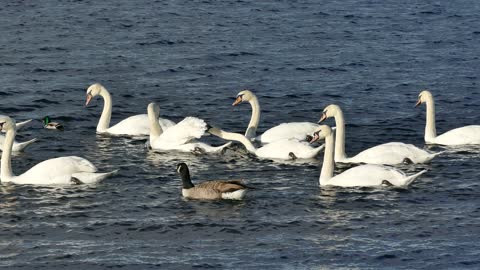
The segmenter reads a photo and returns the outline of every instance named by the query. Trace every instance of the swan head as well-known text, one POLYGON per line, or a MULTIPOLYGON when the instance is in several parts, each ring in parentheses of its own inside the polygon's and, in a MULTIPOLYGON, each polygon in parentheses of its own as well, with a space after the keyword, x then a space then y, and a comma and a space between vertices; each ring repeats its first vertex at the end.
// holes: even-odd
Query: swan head
POLYGON ((433 97, 430 91, 426 90, 422 90, 424 91, 421 91, 418 97, 418 100, 415 106, 416 107, 428 101, 433 99, 433 97))
POLYGON ((157 118, 158 118, 160 112, 160 108, 159 107, 156 103, 153 102, 149 104, 147 108, 148 115, 154 115, 156 119, 157 118))
POLYGON ((318 128, 317 128, 313 134, 313 138, 310 141, 310 143, 313 143, 319 140, 325 139, 327 137, 332 135, 332 129, 327 125, 322 125, 318 128))
POLYGON ((338 112, 341 112, 341 110, 339 106, 334 104, 331 104, 324 108, 322 115, 318 123, 320 123, 327 119, 328 118, 335 117, 338 112))
POLYGON ((247 102, 251 100, 251 99, 255 97, 255 95, 249 90, 242 90, 237 94, 235 102, 231 105, 233 106, 237 106, 236 105, 243 102, 247 102))
POLYGON ((93 97, 97 96, 98 95, 103 91, 106 89, 99 83, 95 83, 88 87, 88 88, 86 92, 86 102, 85 106, 87 106, 89 104, 93 97))
POLYGON ((15 120, 9 117, 4 115, 0 115, 0 131, 5 132, 9 130, 16 129, 16 125, 15 120))

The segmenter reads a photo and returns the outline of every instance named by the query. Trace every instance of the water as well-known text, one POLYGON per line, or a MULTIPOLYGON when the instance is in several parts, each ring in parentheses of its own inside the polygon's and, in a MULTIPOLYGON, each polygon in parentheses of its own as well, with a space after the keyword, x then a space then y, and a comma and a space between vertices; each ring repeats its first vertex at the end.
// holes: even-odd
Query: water
MULTIPOLYGON (((162 116, 178 121, 185 116, 198 116, 227 130, 244 131, 251 114, 247 104, 231 108, 236 93, 245 88, 254 89, 262 106, 261 132, 278 123, 292 121, 317 121, 323 108, 333 102, 343 107, 347 121, 347 153, 352 154, 379 143, 401 141, 423 146, 425 108, 413 108, 419 91, 425 87, 432 91, 437 103, 437 129, 440 133, 459 126, 478 123, 479 100, 478 75, 480 67, 480 4, 476 1, 382 1, 227 1, 68 1, 49 0, 2 2, 0 9, 0 79, 1 112, 20 120, 32 118, 38 120, 17 135, 20 141, 35 137, 40 140, 13 160, 14 171, 19 174, 42 160, 63 155, 85 156, 103 170, 120 169, 120 174, 96 186, 45 187, 2 185, 0 195, 0 267, 16 269, 101 269, 105 268, 148 269, 228 268, 235 269, 329 269, 333 268, 412 269, 480 268, 479 150, 451 149, 428 165, 402 168, 410 172, 425 168, 430 169, 407 190, 387 188, 318 188, 318 175, 322 157, 306 163, 281 163, 255 160, 232 151, 223 156, 202 156, 151 153, 143 147, 144 141, 96 136, 95 129, 103 105, 101 99, 95 99, 89 108, 84 108, 85 90, 92 82, 101 82, 111 91, 114 101, 112 122, 146 111, 146 105, 153 100, 159 103, 162 116), (180 195, 180 179, 175 173, 175 164, 185 161, 189 164, 195 181, 222 178, 243 178, 256 189, 243 201, 200 202, 183 200, 180 195), (40 119, 47 114, 66 125, 64 133, 41 129, 40 119)), ((205 141, 218 144, 223 141, 209 136, 205 141)))

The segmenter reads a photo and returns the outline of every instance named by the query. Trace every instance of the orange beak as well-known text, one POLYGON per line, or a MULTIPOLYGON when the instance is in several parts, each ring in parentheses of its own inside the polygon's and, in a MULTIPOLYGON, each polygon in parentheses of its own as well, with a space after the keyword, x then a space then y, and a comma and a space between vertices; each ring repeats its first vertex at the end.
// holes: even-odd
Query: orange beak
POLYGON ((421 100, 419 98, 417 102, 415 105, 415 107, 417 107, 422 104, 421 100))
POLYGON ((93 98, 91 94, 87 94, 86 99, 86 100, 85 106, 89 106, 88 105, 92 99, 93 98))
POLYGON ((319 133, 317 132, 316 131, 313 135, 313 136, 309 142, 310 144, 315 142, 319 140, 319 133))
POLYGON ((325 120, 326 118, 327 120, 327 117, 325 113, 322 113, 322 115, 319 121, 318 122, 319 124, 325 120))
POLYGON ((232 105, 232 106, 236 106, 238 104, 242 102, 242 97, 241 96, 237 96, 236 100, 235 101, 232 105))

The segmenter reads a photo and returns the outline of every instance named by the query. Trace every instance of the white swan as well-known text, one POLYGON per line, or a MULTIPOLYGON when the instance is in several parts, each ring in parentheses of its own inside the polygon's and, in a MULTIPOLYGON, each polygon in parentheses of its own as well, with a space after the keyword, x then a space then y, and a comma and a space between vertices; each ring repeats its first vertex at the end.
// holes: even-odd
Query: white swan
POLYGON ((256 137, 256 131, 258 127, 260 118, 260 107, 258 99, 255 94, 248 90, 243 90, 237 94, 236 100, 232 105, 234 106, 242 102, 249 102, 252 108, 252 115, 245 134, 248 139, 261 142, 263 144, 265 144, 284 139, 295 139, 300 141, 305 140, 307 134, 312 134, 319 125, 314 123, 306 122, 297 122, 283 123, 267 130, 262 134, 256 137))
MULTIPOLYGON (((104 106, 96 131, 101 134, 103 133, 115 135, 140 136, 148 136, 150 131, 150 125, 148 117, 146 114, 140 114, 129 117, 109 128, 112 110, 112 100, 110 94, 105 87, 98 83, 94 83, 88 88, 86 94, 86 102, 85 107, 89 104, 93 97, 99 95, 103 97, 104 101, 104 106)), ((168 119, 157 119, 164 130, 176 124, 168 119)))
POLYGON ((46 160, 37 164, 29 170, 19 176, 15 176, 12 171, 11 164, 11 155, 13 143, 16 133, 15 121, 8 116, 0 115, 0 129, 6 132, 6 136, 1 157, 0 180, 3 182, 12 182, 16 184, 30 184, 47 185, 51 184, 92 183, 102 180, 116 172, 116 171, 105 173, 95 173, 97 170, 93 164, 84 158, 74 156, 62 157, 46 160))
POLYGON ((202 137, 207 129, 207 124, 201 119, 194 117, 187 117, 177 124, 164 131, 157 121, 159 114, 159 106, 154 103, 150 103, 147 108, 151 126, 150 131, 149 143, 151 148, 155 150, 174 150, 184 152, 196 152, 217 153, 221 151, 232 143, 230 142, 221 146, 215 147, 209 145, 205 143, 193 141, 193 140, 202 137))
POLYGON ((365 150, 353 157, 347 157, 345 151, 345 122, 342 110, 338 105, 333 105, 333 104, 326 107, 323 111, 322 116, 319 121, 319 123, 330 117, 334 117, 336 125, 335 158, 335 162, 346 163, 357 163, 380 164, 393 165, 402 163, 406 161, 414 163, 424 163, 428 162, 436 156, 442 153, 430 153, 411 144, 407 144, 399 142, 392 142, 379 145, 373 147, 365 150))
POLYGON ((453 145, 457 145, 480 144, 480 125, 471 125, 458 128, 448 131, 442 134, 437 136, 435 121, 435 107, 434 100, 432 95, 429 91, 425 90, 420 93, 417 102, 415 106, 419 106, 420 104, 425 103, 427 108, 426 119, 426 123, 424 139, 427 144, 453 145))
POLYGON ((212 127, 207 131, 211 134, 227 140, 237 141, 243 144, 246 148, 248 152, 262 158, 287 160, 299 158, 302 159, 308 159, 313 158, 323 149, 323 145, 316 148, 311 147, 308 143, 299 141, 295 139, 284 139, 275 141, 265 145, 257 149, 252 143, 251 141, 241 134, 227 132, 217 128, 212 127))
MULTIPOLYGON (((33 143, 37 141, 37 139, 35 138, 28 141, 20 143, 16 141, 13 142, 12 152, 20 152, 33 143)), ((24 127, 27 124, 33 120, 31 119, 24 121, 16 124, 16 126, 17 130, 24 127)), ((0 150, 4 151, 3 150, 3 144, 4 146, 5 137, 4 135, 0 135, 0 150)))
POLYGON ((391 185, 396 186, 405 187, 411 184, 417 177, 426 172, 426 169, 418 173, 408 176, 396 169, 380 165, 362 165, 349 169, 342 173, 334 176, 334 140, 332 131, 329 126, 323 125, 318 128, 313 137, 312 142, 316 141, 320 139, 325 139, 325 152, 319 180, 320 186, 337 186, 346 187, 391 185))

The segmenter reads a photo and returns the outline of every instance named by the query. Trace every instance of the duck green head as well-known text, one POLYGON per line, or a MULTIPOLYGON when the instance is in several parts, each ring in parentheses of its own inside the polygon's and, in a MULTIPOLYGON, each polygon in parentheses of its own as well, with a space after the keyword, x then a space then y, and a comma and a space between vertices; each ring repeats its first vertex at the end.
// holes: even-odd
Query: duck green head
POLYGON ((50 123, 50 119, 49 116, 45 116, 43 119, 43 124, 46 125, 50 123))

